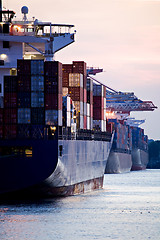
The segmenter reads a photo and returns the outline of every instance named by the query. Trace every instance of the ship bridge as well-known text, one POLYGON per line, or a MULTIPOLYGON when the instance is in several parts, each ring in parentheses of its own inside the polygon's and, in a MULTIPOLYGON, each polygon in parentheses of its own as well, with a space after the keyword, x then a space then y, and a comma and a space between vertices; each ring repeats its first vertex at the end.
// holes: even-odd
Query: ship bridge
POLYGON ((52 61, 54 57, 54 54, 75 41, 75 34, 74 25, 66 24, 57 24, 49 22, 45 22, 34 19, 28 20, 27 16, 28 12, 28 8, 24 6, 21 10, 23 17, 20 21, 15 18, 15 12, 8 10, 2 10, 2 4, 0 0, 0 96, 3 96, 3 75, 16 75, 17 63, 17 59, 44 59, 47 61, 52 61))

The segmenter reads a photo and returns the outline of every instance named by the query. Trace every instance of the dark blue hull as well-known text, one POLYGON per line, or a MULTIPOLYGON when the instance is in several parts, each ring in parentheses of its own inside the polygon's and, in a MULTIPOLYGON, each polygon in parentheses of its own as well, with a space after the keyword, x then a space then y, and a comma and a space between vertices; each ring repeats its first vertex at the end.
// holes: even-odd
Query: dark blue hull
POLYGON ((69 140, 26 140, 22 141, 18 140, 2 141, 0 146, 1 150, 1 154, 0 163, 1 167, 0 182, 0 194, 18 191, 23 191, 23 194, 29 194, 55 196, 63 195, 64 196, 81 193, 100 188, 103 186, 103 179, 105 168, 110 150, 111 144, 110 142, 102 141, 69 140), (11 149, 10 153, 11 155, 6 155, 7 149, 11 149))
POLYGON ((52 174, 56 167, 58 159, 58 140, 51 140, 47 141, 43 140, 8 140, 0 142, 0 149, 7 149, 14 148, 19 150, 16 153, 16 149, 14 153, 9 151, 8 155, 1 152, 0 163, 1 168, 0 181, 0 193, 12 192, 14 191, 23 189, 37 184, 45 180, 48 176, 52 174), (25 153, 25 150, 31 148, 32 148, 32 155, 30 152, 29 154, 25 153))

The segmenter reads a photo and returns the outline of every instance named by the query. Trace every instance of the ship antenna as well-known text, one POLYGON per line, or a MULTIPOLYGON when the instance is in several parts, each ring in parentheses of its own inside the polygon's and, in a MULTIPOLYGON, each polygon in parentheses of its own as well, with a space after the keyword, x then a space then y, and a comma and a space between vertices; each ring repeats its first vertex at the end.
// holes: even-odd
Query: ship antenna
POLYGON ((28 6, 27 8, 27 6, 23 6, 21 9, 22 14, 24 14, 24 15, 22 20, 26 22, 27 22, 28 6))

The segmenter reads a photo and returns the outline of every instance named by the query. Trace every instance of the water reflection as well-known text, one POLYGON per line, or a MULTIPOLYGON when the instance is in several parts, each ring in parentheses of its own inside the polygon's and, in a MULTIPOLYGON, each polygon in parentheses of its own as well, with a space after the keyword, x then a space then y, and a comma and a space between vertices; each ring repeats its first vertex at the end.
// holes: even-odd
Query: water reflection
POLYGON ((6 202, 1 202, 0 207, 0 240, 40 240, 61 239, 78 240, 99 239, 103 240, 110 239, 118 239, 122 240, 131 239, 139 239, 144 240, 148 239, 157 240, 160 235, 159 224, 160 204, 159 206, 160 192, 160 181, 159 177, 160 171, 148 171, 117 175, 106 175, 103 190, 65 198, 48 199, 44 199, 28 201, 15 201, 11 200, 6 202))

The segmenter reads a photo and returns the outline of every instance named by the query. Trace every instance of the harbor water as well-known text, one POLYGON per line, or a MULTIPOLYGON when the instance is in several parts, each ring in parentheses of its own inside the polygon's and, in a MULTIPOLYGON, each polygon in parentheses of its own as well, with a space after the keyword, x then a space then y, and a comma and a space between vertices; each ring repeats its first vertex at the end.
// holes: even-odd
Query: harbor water
POLYGON ((143 171, 139 171, 122 174, 106 174, 104 180, 104 189, 80 195, 63 198, 34 200, 6 200, 0 201, 0 240, 53 240, 81 240, 98 239, 103 240, 110 239, 127 240, 134 239, 143 240, 152 239, 156 240, 160 239, 160 170, 147 170, 143 171))

